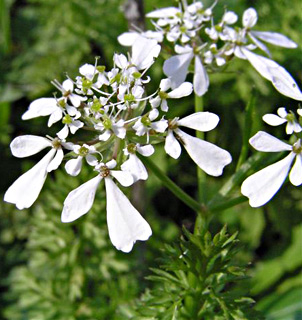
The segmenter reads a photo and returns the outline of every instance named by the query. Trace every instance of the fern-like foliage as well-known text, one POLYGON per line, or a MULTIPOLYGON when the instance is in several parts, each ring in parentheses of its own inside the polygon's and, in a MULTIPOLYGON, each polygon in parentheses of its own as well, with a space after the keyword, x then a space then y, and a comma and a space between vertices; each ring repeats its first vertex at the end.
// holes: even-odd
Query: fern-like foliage
POLYGON ((253 300, 247 296, 242 282, 247 279, 244 268, 236 264, 235 256, 238 250, 237 234, 228 235, 225 227, 212 238, 211 234, 207 231, 203 231, 195 236, 184 228, 184 235, 176 246, 165 245, 163 252, 162 265, 158 268, 152 268, 153 275, 147 278, 155 283, 155 288, 146 291, 142 297, 136 303, 132 319, 154 319, 169 320, 173 319, 208 320, 263 319, 261 315, 253 309, 253 300), (241 285, 239 289, 237 284, 241 285))

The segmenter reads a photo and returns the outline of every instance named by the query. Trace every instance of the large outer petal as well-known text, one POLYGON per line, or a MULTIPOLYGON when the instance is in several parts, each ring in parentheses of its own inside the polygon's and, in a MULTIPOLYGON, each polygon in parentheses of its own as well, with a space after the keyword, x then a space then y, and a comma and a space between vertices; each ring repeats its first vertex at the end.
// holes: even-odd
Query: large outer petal
POLYGON ((6 192, 4 196, 4 201, 15 204, 18 209, 21 210, 25 208, 29 208, 36 200, 44 184, 45 180, 47 176, 47 172, 46 168, 53 157, 56 150, 52 149, 33 167, 28 171, 19 177, 9 188, 6 192))
POLYGON ((128 199, 110 178, 105 178, 107 206, 107 222, 110 239, 113 245, 119 250, 126 252, 131 252, 134 243, 138 240, 146 241, 151 236, 152 230, 147 222, 133 206, 128 199))
POLYGON ((240 48, 244 55, 253 66, 260 74, 262 76, 268 80, 272 82, 277 91, 286 96, 299 101, 302 101, 302 93, 299 88, 297 84, 290 74, 282 67, 272 60, 261 56, 254 53, 244 48, 240 48))
POLYGON ((161 47, 157 42, 157 41, 152 39, 148 39, 144 37, 139 35, 135 41, 134 42, 132 48, 132 57, 131 62, 137 66, 138 70, 140 70, 148 68, 153 64, 154 60, 154 58, 158 57, 159 53, 160 53, 161 47))
POLYGON ((57 105, 57 100, 54 98, 40 98, 35 100, 30 104, 30 105, 28 109, 22 116, 22 120, 26 120, 41 116, 46 116, 52 114, 55 110, 59 109, 57 105))
POLYGON ((261 131, 258 131, 249 141, 250 143, 256 150, 264 152, 273 152, 290 151, 292 150, 292 146, 286 143, 285 143, 271 135, 265 132, 261 131))
POLYGON ((102 178, 99 174, 97 176, 83 184, 74 190, 70 192, 64 202, 64 205, 61 217, 61 221, 65 223, 74 221, 80 217, 88 212, 91 208, 93 204, 95 196, 96 191, 100 182, 102 178))
POLYGON ((189 135, 185 133, 182 130, 178 129, 175 131, 182 141, 185 148, 192 159, 198 166, 208 174, 214 176, 219 176, 223 173, 223 168, 232 161, 231 156, 229 152, 213 144, 208 142, 189 135))
POLYGON ((134 178, 131 173, 127 171, 117 170, 111 170, 110 172, 111 174, 122 186, 127 187, 128 187, 134 183, 134 178))
POLYGON ((184 118, 179 120, 177 123, 178 125, 187 127, 196 130, 204 132, 209 131, 215 128, 217 125, 219 121, 219 117, 215 114, 210 112, 199 112, 192 114, 184 118))
POLYGON ((146 14, 146 17, 149 18, 166 18, 175 17, 176 14, 180 13, 180 9, 175 7, 166 7, 168 8, 164 8, 156 10, 155 10, 146 14))
POLYGON ((293 41, 285 36, 279 33, 273 32, 267 32, 255 31, 251 31, 251 34, 264 41, 271 44, 287 48, 297 48, 297 44, 293 41))
POLYGON ((174 56, 171 57, 164 62, 163 69, 164 73, 171 79, 171 85, 173 89, 174 89, 180 86, 185 80, 187 75, 188 69, 189 66, 194 55, 192 51, 187 53, 174 56))
POLYGON ((253 207, 259 207, 267 203, 276 193, 279 189, 283 183, 287 176, 292 162, 295 156, 295 154, 291 152, 288 156, 281 160, 257 172, 246 179, 243 183, 241 189, 242 194, 249 198, 249 204, 253 207))
POLYGON ((290 173, 290 174, 289 178, 291 183, 295 186, 300 186, 302 183, 302 155, 301 153, 296 156, 296 160, 290 173))
POLYGON ((47 171, 50 172, 57 169, 62 162, 62 161, 64 157, 64 153, 62 149, 63 148, 58 148, 57 150, 56 148, 56 153, 54 157, 50 162, 47 168, 47 171))
POLYGON ((39 152, 45 148, 50 147, 52 147, 52 144, 50 140, 46 138, 38 136, 30 135, 26 135, 22 136, 18 136, 11 142, 10 146, 12 154, 16 157, 21 158, 30 156, 39 152))
POLYGON ((208 89, 209 85, 209 80, 207 72, 201 61, 200 57, 196 55, 195 60, 195 66, 193 82, 194 88, 194 92, 199 96, 201 96, 205 94, 208 89))

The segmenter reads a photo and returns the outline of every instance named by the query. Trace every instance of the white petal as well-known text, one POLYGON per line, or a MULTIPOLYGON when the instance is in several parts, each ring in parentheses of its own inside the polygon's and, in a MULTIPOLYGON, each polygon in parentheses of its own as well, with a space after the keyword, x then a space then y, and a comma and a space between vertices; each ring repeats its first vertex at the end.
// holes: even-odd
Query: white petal
POLYGON ((256 150, 264 152, 275 152, 286 151, 290 151, 292 150, 292 146, 286 143, 285 143, 271 135, 265 132, 261 131, 258 131, 249 141, 249 142, 256 150))
POLYGON ((76 176, 80 173, 82 166, 82 157, 80 156, 75 159, 72 159, 66 162, 65 167, 66 172, 70 175, 72 176, 76 176))
POLYGON ((181 148, 180 144, 176 138, 175 137, 172 130, 168 130, 168 134, 167 134, 164 147, 167 154, 171 156, 172 158, 177 159, 178 159, 181 153, 181 148))
POLYGON ((199 96, 203 96, 208 89, 209 85, 209 80, 208 75, 205 68, 202 64, 201 60, 199 56, 196 56, 195 59, 195 66, 193 83, 194 85, 194 92, 199 96))
POLYGON ((147 18, 167 18, 171 17, 172 18, 176 16, 176 14, 180 12, 180 9, 175 7, 166 7, 168 8, 164 8, 160 9, 150 12, 147 14, 146 15, 147 18))
POLYGON ((91 208, 93 204, 95 196, 96 191, 100 182, 102 178, 99 174, 97 176, 83 184, 74 190, 70 192, 64 202, 64 205, 61 217, 61 221, 65 223, 74 221, 80 217, 88 212, 91 208))
POLYGON ((278 108, 277 113, 281 118, 286 118, 286 117, 288 114, 289 113, 285 110, 287 109, 283 107, 279 107, 281 108, 278 108))
POLYGON ((149 118, 151 121, 155 120, 158 116, 159 115, 159 111, 156 109, 152 109, 149 113, 149 118))
POLYGON ((189 82, 185 82, 180 85, 180 86, 176 88, 172 91, 168 93, 169 98, 181 98, 187 96, 188 96, 192 93, 193 89, 193 85, 189 82))
POLYGON ((169 109, 168 105, 167 100, 163 99, 161 103, 161 107, 160 105, 162 111, 164 112, 168 112, 169 109))
POLYGON ((154 98, 149 100, 150 104, 151 104, 152 108, 156 108, 160 105, 161 101, 161 98, 158 96, 157 96, 154 98))
POLYGON ((232 11, 227 11, 223 16, 222 20, 227 24, 232 24, 236 23, 238 18, 237 14, 232 11))
POLYGON ((251 33, 257 37, 258 38, 266 42, 279 46, 287 48, 297 48, 297 44, 296 43, 285 36, 279 33, 273 32, 268 32, 252 31, 251 33))
POLYGON ((79 129, 84 126, 84 123, 78 120, 74 120, 69 126, 70 131, 72 134, 76 134, 74 133, 79 129))
POLYGON ((63 115, 63 113, 61 109, 59 108, 57 108, 50 116, 48 120, 48 127, 53 126, 51 125, 57 122, 62 119, 63 115))
POLYGON ((192 50, 191 52, 179 55, 173 56, 165 61, 163 66, 163 70, 166 76, 167 75, 171 80, 171 84, 172 88, 176 88, 180 86, 180 84, 184 82, 186 78, 188 70, 188 68, 194 55, 193 56, 192 50))
POLYGON ((147 157, 151 156, 154 152, 154 147, 151 145, 139 146, 138 144, 137 148, 137 152, 138 152, 142 155, 147 157))
POLYGON ((130 172, 134 179, 134 183, 135 182, 139 180, 146 180, 148 177, 148 173, 145 167, 140 159, 134 154, 130 154, 129 157, 129 159, 122 164, 121 169, 124 171, 130 172))
POLYGON ((253 207, 259 207, 267 203, 274 196, 281 186, 286 178, 292 162, 295 156, 295 153, 290 153, 287 157, 257 172, 246 179, 243 183, 241 189, 242 194, 249 198, 249 204, 253 207))
POLYGON ((77 108, 80 106, 81 102, 86 100, 86 98, 84 97, 82 97, 76 94, 71 94, 68 96, 73 106, 77 108))
POLYGON ((277 126, 282 124, 286 122, 287 122, 287 120, 280 117, 274 114, 267 114, 262 117, 263 121, 272 126, 277 126))
POLYGON ((297 155, 296 158, 294 165, 290 173, 289 178, 291 183, 295 186, 300 186, 302 183, 302 155, 301 153, 297 155))
POLYGON ((31 135, 25 135, 23 136, 19 136, 14 139, 11 143, 10 146, 12 154, 16 157, 21 158, 30 156, 39 152, 45 148, 50 147, 52 147, 52 144, 50 140, 43 137, 31 135))
POLYGON ((74 86, 73 82, 69 79, 65 80, 62 84, 62 86, 66 92, 67 91, 72 92, 74 88, 74 86))
POLYGON ((4 201, 15 204, 18 209, 21 210, 25 208, 29 208, 33 204, 37 198, 44 184, 47 174, 46 168, 53 157, 56 150, 52 149, 33 167, 28 171, 19 177, 9 188, 6 192, 4 196, 4 201))
POLYGON ((106 130, 103 134, 99 135, 99 137, 98 137, 100 141, 106 141, 110 138, 111 134, 110 130, 106 130))
POLYGON ((28 109, 22 116, 22 120, 26 120, 41 116, 45 116, 49 115, 54 112, 58 108, 57 104, 57 100, 53 98, 39 98, 41 99, 34 100, 30 105, 28 109))
POLYGON ((162 79, 160 83, 160 87, 159 85, 161 91, 165 91, 164 92, 171 88, 171 80, 167 78, 168 79, 162 79))
POLYGON ((87 162, 90 166, 94 166, 97 165, 98 161, 96 157, 90 154, 88 154, 85 158, 87 162))
POLYGON ((272 83, 277 90, 278 91, 282 94, 293 99, 300 101, 302 101, 302 93, 297 84, 290 74, 282 67, 278 65, 276 66, 270 67, 268 68, 270 73, 271 73, 272 79, 272 83))
POLYGON ((257 13, 255 9, 254 8, 250 8, 246 10, 245 10, 243 15, 242 22, 243 26, 247 28, 251 28, 256 24, 257 20, 257 13))
POLYGON ((47 171, 50 172, 57 169, 61 163, 64 157, 64 153, 62 149, 60 148, 56 150, 56 152, 55 157, 51 160, 47 168, 47 171))
POLYGON ((111 174, 122 186, 127 187, 133 184, 134 183, 134 179, 132 175, 132 174, 127 171, 113 170, 110 171, 111 174))
POLYGON ((123 46, 132 46, 139 34, 136 32, 124 32, 117 38, 118 42, 123 46))
POLYGON ((63 128, 57 133, 57 136, 62 140, 66 139, 69 133, 68 126, 66 123, 63 128))
POLYGON ((223 173, 223 168, 232 161, 231 155, 225 150, 213 144, 208 142, 189 135, 185 133, 178 128, 176 131, 182 142, 185 148, 192 159, 198 166, 208 174, 214 176, 219 176, 223 173))
POLYGON ((204 132, 209 131, 215 128, 217 125, 219 121, 219 117, 215 114, 210 112, 197 112, 177 121, 178 125, 187 127, 196 130, 204 132))
POLYGON ((117 164, 116 160, 112 159, 106 163, 106 166, 110 169, 111 169, 115 168, 117 164))
POLYGON ((256 38, 256 35, 255 37, 251 31, 248 35, 249 35, 249 36, 256 46, 266 53, 269 56, 271 56, 270 52, 267 47, 267 46, 263 44, 260 40, 256 38))
POLYGON ((240 48, 246 57, 253 66, 262 76, 268 80, 272 81, 272 83, 277 90, 282 94, 298 101, 302 101, 302 93, 294 79, 291 76, 285 69, 272 60, 255 54, 244 48, 240 48))
POLYGON ((165 132, 165 131, 168 126, 168 121, 166 120, 161 120, 159 121, 154 122, 151 124, 151 128, 158 132, 162 133, 165 132))
POLYGON ((253 53, 245 48, 242 47, 241 50, 242 51, 244 55, 257 71, 265 78, 270 81, 272 81, 272 76, 268 69, 268 67, 278 67, 279 65, 272 60, 269 59, 253 53))
POLYGON ((124 54, 114 54, 114 62, 118 68, 123 69, 127 67, 128 65, 128 60, 124 54))
POLYGON ((128 199, 114 183, 110 178, 105 178, 107 209, 107 221, 110 240, 117 249, 126 252, 131 252, 134 243, 138 240, 146 241, 151 236, 152 230, 147 222, 133 206, 128 199))
POLYGON ((139 71, 140 70, 145 69, 150 67, 153 63, 154 62, 154 58, 158 57, 159 53, 160 53, 161 47, 157 42, 157 41, 152 39, 148 39, 139 35, 135 41, 132 47, 132 60, 131 58, 132 63, 136 65, 139 71))
POLYGON ((88 64, 87 63, 85 64, 79 68, 79 73, 87 78, 87 79, 92 80, 96 72, 96 69, 94 65, 88 64))

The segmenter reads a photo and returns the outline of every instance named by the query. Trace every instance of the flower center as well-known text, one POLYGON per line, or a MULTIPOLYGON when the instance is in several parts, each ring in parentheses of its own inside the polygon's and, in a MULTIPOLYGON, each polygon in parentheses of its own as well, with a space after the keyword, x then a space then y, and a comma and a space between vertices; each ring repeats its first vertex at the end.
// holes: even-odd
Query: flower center
POLYGON ((54 149, 58 149, 61 148, 61 142, 58 138, 54 138, 52 141, 52 144, 54 149))
POLYGON ((141 118, 141 122, 144 126, 149 127, 151 125, 151 121, 149 117, 147 116, 149 115, 146 115, 141 118))
POLYGON ((177 121, 180 119, 177 117, 173 119, 169 119, 168 122, 168 129, 173 130, 177 129, 178 127, 177 121))
POLYGON ((101 166, 100 169, 100 175, 104 178, 108 177, 110 175, 110 171, 108 167, 104 165, 105 166, 101 166))
POLYGON ((81 146, 78 152, 79 152, 79 155, 83 157, 87 156, 89 152, 88 148, 87 148, 83 146, 81 146))
POLYGON ((163 91, 160 91, 159 94, 159 96, 161 100, 165 100, 169 97, 167 93, 163 91))
POLYGON ((131 154, 135 154, 136 152, 137 147, 136 146, 134 143, 131 143, 127 145, 127 151, 131 154))
POLYGON ((293 152, 296 154, 302 154, 302 149, 301 140, 299 139, 293 146, 293 152))
POLYGON ((64 116, 62 120, 62 123, 65 124, 71 124, 72 123, 72 119, 70 115, 69 116, 68 114, 64 116))

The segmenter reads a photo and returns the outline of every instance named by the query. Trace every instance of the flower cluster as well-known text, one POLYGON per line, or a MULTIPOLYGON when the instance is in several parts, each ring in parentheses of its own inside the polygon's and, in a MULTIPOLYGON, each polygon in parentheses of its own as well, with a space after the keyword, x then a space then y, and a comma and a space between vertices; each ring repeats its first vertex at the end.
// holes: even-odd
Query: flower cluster
MULTIPOLYGON (((213 12, 216 2, 210 8, 204 8, 202 2, 198 1, 188 5, 186 0, 182 0, 179 7, 171 7, 159 9, 148 13, 147 17, 151 19, 156 31, 141 32, 144 37, 155 39, 159 42, 166 40, 174 46, 175 55, 166 60, 163 67, 163 71, 170 79, 172 88, 176 88, 184 82, 190 70, 194 70, 193 84, 195 93, 200 96, 207 92, 209 85, 208 73, 224 69, 233 58, 248 60, 255 69, 265 78, 270 81, 280 93, 293 99, 302 100, 302 94, 295 81, 285 69, 269 58, 257 54, 253 51, 258 49, 270 57, 270 53, 267 47, 263 42, 287 48, 296 48, 297 44, 285 36, 275 32, 257 31, 253 29, 257 22, 258 16, 255 8, 250 8, 244 11, 241 26, 235 25, 238 20, 236 12, 226 10, 220 21, 215 22, 213 12), (193 68, 190 67, 193 61, 193 68)), ((125 33, 118 38, 121 44, 131 46, 139 33, 134 31, 125 33)))
MULTIPOLYGON (((142 159, 151 156, 155 151, 154 145, 162 143, 167 154, 175 159, 180 158, 182 146, 195 163, 207 174, 215 177, 221 175, 225 166, 233 160, 229 152, 211 143, 188 134, 186 129, 207 132, 217 127, 220 118, 212 112, 196 112, 182 118, 178 117, 169 118, 169 100, 190 96, 194 90, 196 95, 201 96, 209 89, 209 72, 219 71, 235 57, 249 61, 262 76, 271 81, 279 92, 296 100, 302 100, 302 93, 288 72, 272 60, 254 53, 254 49, 260 49, 269 55, 269 51, 262 41, 289 48, 295 48, 297 44, 279 33, 252 31, 258 19, 254 8, 247 9, 243 14, 242 27, 233 27, 239 18, 233 11, 225 11, 221 21, 214 24, 213 7, 205 9, 199 0, 189 5, 183 0, 179 7, 169 7, 151 12, 146 16, 152 19, 156 31, 136 32, 132 31, 123 34, 118 38, 121 43, 131 47, 131 52, 127 55, 115 53, 113 57, 113 67, 109 71, 96 60, 95 64, 85 64, 79 68, 79 75, 74 79, 68 78, 62 83, 52 81, 60 93, 51 98, 41 98, 32 102, 21 118, 27 120, 42 116, 48 118, 48 128, 57 123, 61 124, 55 137, 42 137, 30 135, 15 137, 10 146, 13 155, 21 158, 33 155, 47 148, 51 149, 36 165, 16 180, 5 193, 4 200, 14 204, 19 209, 29 208, 37 199, 49 172, 56 170, 63 162, 68 175, 76 176, 80 173, 84 162, 96 173, 95 177, 70 192, 65 200, 61 218, 62 222, 72 222, 85 214, 91 209, 99 185, 104 181, 106 193, 108 231, 111 241, 118 250, 129 252, 137 240, 147 240, 152 234, 150 226, 119 188, 115 181, 126 188, 139 180, 146 180, 149 176, 142 159), (164 61, 163 70, 167 78, 162 79, 157 90, 149 95, 147 89, 151 79, 147 72, 167 42, 172 43, 176 54, 164 61), (194 70, 193 83, 185 80, 190 69, 194 70)), ((285 144, 262 131, 251 139, 252 146, 261 151, 290 151, 289 157, 249 177, 242 185, 242 193, 250 198, 250 204, 255 207, 266 203, 278 190, 286 177, 292 162, 296 158, 289 180, 295 185, 301 184, 302 169, 301 138, 297 138, 292 145, 285 144)), ((287 123, 287 134, 298 133, 302 130, 293 113, 287 113, 284 108, 280 108, 277 115, 266 115, 263 120, 272 125, 287 123)))
POLYGON ((252 207, 259 207, 267 203, 277 192, 281 187, 289 173, 289 181, 295 186, 300 186, 302 183, 302 138, 299 134, 302 130, 301 125, 298 123, 302 121, 302 109, 298 109, 297 113, 300 119, 298 120, 293 112, 287 113, 286 108, 279 108, 277 112, 279 116, 272 114, 268 114, 263 117, 264 121, 273 126, 279 125, 287 122, 286 129, 286 133, 290 134, 294 133, 292 144, 286 143, 267 133, 262 131, 260 131, 250 139, 250 143, 256 150, 264 152, 280 152, 289 151, 290 153, 283 159, 255 173, 246 179, 243 183, 241 189, 242 194, 249 198, 249 202, 252 207))
POLYGON ((34 167, 25 173, 13 183, 4 196, 5 201, 15 204, 18 209, 29 208, 36 200, 42 188, 48 173, 56 169, 64 162, 66 172, 73 177, 80 174, 84 157, 86 163, 96 172, 96 176, 69 193, 65 201, 61 218, 62 222, 71 222, 86 214, 92 206, 99 185, 103 179, 106 187, 107 220, 110 240, 116 248, 125 252, 129 252, 137 240, 147 240, 152 233, 150 226, 130 202, 113 180, 126 188, 139 180, 146 180, 149 174, 139 156, 150 157, 155 151, 153 144, 164 142, 166 153, 177 159, 181 153, 181 142, 195 163, 207 173, 213 176, 221 175, 224 167, 232 161, 228 152, 208 142, 196 138, 182 131, 179 127, 186 127, 197 130, 208 131, 214 129, 219 121, 219 116, 209 112, 198 112, 184 118, 165 119, 168 109, 168 99, 177 99, 190 95, 193 90, 192 84, 186 81, 173 90, 170 79, 164 79, 160 82, 159 89, 148 97, 146 87, 151 79, 146 73, 160 52, 161 47, 156 40, 138 36, 132 46, 131 55, 113 54, 113 68, 108 71, 96 61, 95 65, 85 64, 79 68, 79 75, 73 80, 68 78, 61 84, 57 81, 52 82, 61 93, 61 97, 41 98, 32 102, 21 118, 25 120, 48 115, 48 127, 56 123, 62 123, 55 138, 29 135, 16 137, 10 145, 13 155, 17 157, 26 157, 35 154, 48 147, 52 148, 34 167), (79 144, 78 134, 82 138, 84 130, 86 131, 85 141, 79 144))

